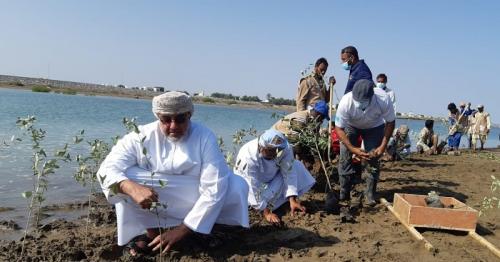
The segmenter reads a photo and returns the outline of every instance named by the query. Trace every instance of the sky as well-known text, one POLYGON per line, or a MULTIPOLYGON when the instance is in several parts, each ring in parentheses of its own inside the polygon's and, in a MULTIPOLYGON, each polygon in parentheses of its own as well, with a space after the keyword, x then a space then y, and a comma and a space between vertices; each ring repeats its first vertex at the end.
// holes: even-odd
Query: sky
POLYGON ((497 78, 500 74, 500 1, 433 0, 421 1, 232 1, 228 0, 208 1, 99 1, 95 0, 77 1, 14 1, 0 0, 0 74, 36 77, 83 82, 135 86, 163 86, 171 90, 178 90, 232 93, 234 95, 256 95, 264 99, 268 93, 276 97, 295 98, 301 71, 320 57, 325 57, 330 63, 326 76, 335 75, 337 82, 335 88, 339 98, 344 92, 349 72, 341 68, 340 51, 345 46, 354 45, 375 76, 380 72, 388 75, 388 86, 395 91, 398 111, 419 113, 436 116, 447 116, 446 106, 450 102, 470 101, 473 105, 484 104, 485 110, 491 113, 493 122, 500 123, 499 84, 497 78))

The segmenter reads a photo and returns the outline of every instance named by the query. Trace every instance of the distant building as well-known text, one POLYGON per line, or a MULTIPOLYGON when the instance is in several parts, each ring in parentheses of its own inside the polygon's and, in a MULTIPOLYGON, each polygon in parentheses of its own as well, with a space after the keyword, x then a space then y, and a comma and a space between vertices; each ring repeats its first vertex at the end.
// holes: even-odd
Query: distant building
POLYGON ((204 91, 202 91, 198 93, 193 93, 193 96, 198 97, 196 96, 200 97, 204 97, 205 95, 204 96, 204 91))
POLYGON ((165 92, 165 88, 163 87, 153 87, 153 91, 156 92, 165 92))

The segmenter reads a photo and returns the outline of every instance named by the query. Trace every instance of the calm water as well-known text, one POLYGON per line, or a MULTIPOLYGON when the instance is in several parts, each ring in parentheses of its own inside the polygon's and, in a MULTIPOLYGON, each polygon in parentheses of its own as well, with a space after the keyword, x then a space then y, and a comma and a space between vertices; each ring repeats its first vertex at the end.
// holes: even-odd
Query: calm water
MULTIPOLYGON (((139 124, 144 124, 155 120, 151 112, 151 102, 144 100, 104 97, 39 93, 0 88, 0 141, 10 141, 12 134, 21 135, 15 124, 16 118, 34 114, 37 118, 37 126, 47 131, 47 135, 42 145, 50 152, 70 141, 78 131, 84 129, 86 138, 110 140, 112 136, 123 135, 125 131, 121 123, 123 117, 136 117, 139 124)), ((10 147, 0 146, 0 207, 12 207, 16 210, 12 212, 0 212, 0 219, 22 219, 26 202, 21 196, 21 192, 32 189, 31 153, 28 138, 22 142, 10 147)), ((237 129, 254 127, 261 132, 270 127, 275 121, 270 115, 278 111, 258 109, 244 109, 231 107, 200 105, 196 105, 193 119, 203 123, 214 131, 217 135, 222 136, 227 146, 231 146, 231 137, 237 129)), ((47 203, 56 203, 80 200, 88 192, 73 180, 74 163, 62 167, 56 174, 51 176, 47 198, 47 203)), ((419 131, 423 125, 422 121, 406 120, 398 120, 398 124, 408 124, 413 131, 419 131)), ((487 147, 497 147, 498 143, 499 129, 493 129, 487 143, 487 147)), ((444 127, 436 123, 436 132, 445 134, 444 127)), ((410 134, 413 140, 416 132, 410 134)))

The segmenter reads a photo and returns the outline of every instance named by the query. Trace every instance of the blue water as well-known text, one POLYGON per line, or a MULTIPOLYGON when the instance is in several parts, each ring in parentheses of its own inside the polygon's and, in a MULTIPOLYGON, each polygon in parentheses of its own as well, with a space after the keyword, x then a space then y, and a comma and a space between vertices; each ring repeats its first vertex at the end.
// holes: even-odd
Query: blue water
MULTIPOLYGON (((13 90, 0 88, 0 143, 5 140, 10 143, 11 136, 22 134, 15 124, 16 118, 34 114, 37 118, 37 126, 48 132, 42 144, 48 153, 70 141, 78 131, 84 129, 86 138, 110 140, 111 137, 124 134, 125 130, 122 125, 122 117, 136 117, 139 124, 144 124, 155 120, 151 110, 151 102, 147 100, 92 96, 70 95, 47 93, 34 93, 30 91, 13 90)), ((0 212, 0 221, 4 217, 22 217, 26 203, 21 196, 21 192, 32 189, 31 152, 28 138, 24 138, 23 142, 7 147, 0 145, 0 207, 15 207, 15 212, 0 212)), ((262 109, 247 109, 225 106, 196 105, 193 119, 203 123, 224 139, 227 148, 232 147, 232 135, 239 129, 253 127, 262 132, 273 124, 276 120, 271 117, 273 112, 284 113, 279 111, 262 109)), ((47 197, 47 203, 56 203, 80 200, 88 191, 75 182, 72 176, 76 163, 67 165, 63 165, 57 173, 51 176, 47 197)), ((398 120, 398 124, 408 124, 412 130, 410 136, 413 141, 423 125, 423 121, 411 120, 398 120)), ((495 128, 491 132, 486 147, 498 147, 499 128, 495 128)), ((435 131, 444 135, 446 128, 439 123, 435 123, 435 131)))

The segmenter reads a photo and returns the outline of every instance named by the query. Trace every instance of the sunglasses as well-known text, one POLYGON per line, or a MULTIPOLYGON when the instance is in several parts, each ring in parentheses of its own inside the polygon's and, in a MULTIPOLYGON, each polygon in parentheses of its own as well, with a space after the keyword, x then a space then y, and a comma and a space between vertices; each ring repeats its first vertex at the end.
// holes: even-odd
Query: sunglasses
POLYGON ((189 119, 188 114, 189 113, 183 113, 185 114, 171 115, 160 115, 158 116, 161 123, 162 122, 164 124, 169 124, 173 122, 174 122, 177 124, 183 124, 189 119))

